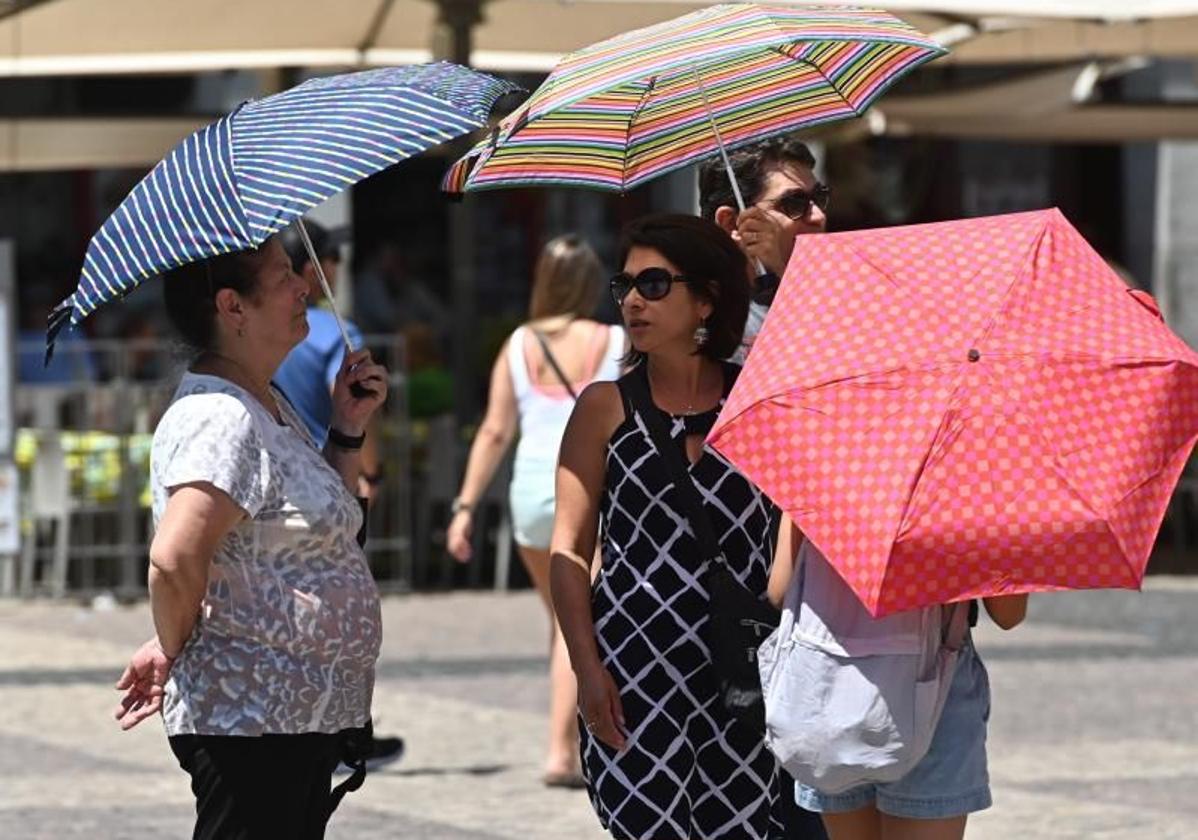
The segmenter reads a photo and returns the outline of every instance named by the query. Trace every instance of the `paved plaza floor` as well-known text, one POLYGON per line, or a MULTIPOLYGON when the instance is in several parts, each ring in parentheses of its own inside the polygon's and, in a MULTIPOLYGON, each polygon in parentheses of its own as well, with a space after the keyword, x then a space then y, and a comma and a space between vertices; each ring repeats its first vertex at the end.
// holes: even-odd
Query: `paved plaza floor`
MULTIPOLYGON (((989 746, 996 807, 972 818, 967 836, 979 840, 1198 838, 1198 580, 1150 577, 1144 593, 1098 592, 1034 597, 1029 622, 1009 634, 983 624, 975 636, 995 688, 989 746)), ((405 759, 372 775, 362 790, 349 796, 330 824, 329 838, 584 840, 603 837, 583 792, 545 789, 538 782, 546 703, 546 618, 535 594, 472 593, 391 597, 384 601, 385 638, 374 705, 380 733, 399 733, 408 741, 405 759)), ((158 719, 122 734, 110 717, 117 695, 111 686, 132 649, 149 634, 150 622, 146 605, 99 611, 73 605, 0 601, 0 838, 184 838, 189 836, 192 804, 185 774, 173 763, 158 719)))

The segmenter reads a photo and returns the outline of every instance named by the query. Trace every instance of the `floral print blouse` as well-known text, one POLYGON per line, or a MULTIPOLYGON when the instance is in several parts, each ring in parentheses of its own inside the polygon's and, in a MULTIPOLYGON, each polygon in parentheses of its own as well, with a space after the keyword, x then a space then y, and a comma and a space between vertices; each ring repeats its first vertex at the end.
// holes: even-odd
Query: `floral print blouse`
POLYGON ((161 520, 171 489, 203 481, 226 493, 246 514, 221 543, 210 565, 207 589, 195 629, 172 668, 162 709, 167 734, 250 736, 266 734, 330 733, 364 725, 369 720, 375 667, 381 641, 381 617, 377 590, 356 535, 362 523, 361 507, 313 443, 303 423, 281 393, 274 391, 284 422, 280 424, 252 395, 225 379, 187 372, 171 405, 156 429, 150 457, 154 524, 161 520))

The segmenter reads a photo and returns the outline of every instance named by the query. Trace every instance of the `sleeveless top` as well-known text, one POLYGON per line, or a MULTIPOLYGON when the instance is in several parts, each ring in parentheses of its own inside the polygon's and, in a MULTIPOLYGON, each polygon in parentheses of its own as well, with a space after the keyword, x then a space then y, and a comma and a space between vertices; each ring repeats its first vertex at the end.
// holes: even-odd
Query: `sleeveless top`
MULTIPOLYGON (((554 379, 552 384, 537 383, 533 380, 525 350, 526 339, 534 341, 527 326, 521 326, 512 333, 508 343, 508 365, 518 406, 520 435, 515 458, 523 462, 546 462, 551 467, 556 464, 564 430, 575 403, 564 385, 554 379)), ((610 326, 595 330, 586 368, 594 372, 589 380, 572 383, 576 394, 593 381, 607 381, 616 379, 619 373, 619 361, 624 352, 625 334, 621 327, 610 326)))
MULTIPOLYGON (((782 834, 772 818, 778 791, 775 758, 763 745, 760 733, 732 718, 718 702, 718 684, 705 638, 709 599, 706 578, 708 561, 678 500, 672 477, 638 409, 625 400, 625 418, 607 442, 605 488, 600 501, 601 568, 592 588, 592 612, 599 655, 620 690, 630 747, 622 753, 609 748, 580 726, 583 768, 591 801, 603 826, 616 837, 727 838, 762 840, 782 834)), ((765 593, 773 550, 772 525, 775 509, 769 499, 717 451, 705 446, 689 472, 731 571, 746 589, 759 597, 765 593)), ((691 415, 671 415, 654 406, 665 422, 673 445, 684 448, 687 435, 705 433, 714 421, 719 408, 691 415)), ((737 370, 728 365, 725 376, 725 398, 737 370)), ((643 366, 625 375, 645 377, 643 366)))

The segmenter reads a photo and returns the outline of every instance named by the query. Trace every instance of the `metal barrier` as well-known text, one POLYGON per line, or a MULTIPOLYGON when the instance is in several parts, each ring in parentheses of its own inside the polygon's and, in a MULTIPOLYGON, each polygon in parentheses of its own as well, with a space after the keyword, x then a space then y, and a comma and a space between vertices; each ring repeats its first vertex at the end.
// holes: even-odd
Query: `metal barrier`
MULTIPOLYGON (((14 392, 15 456, 21 475, 22 543, 17 575, 0 575, 0 590, 10 586, 18 593, 87 596, 106 591, 127 598, 144 595, 151 526, 148 484, 149 449, 154 427, 168 406, 186 357, 171 343, 149 340, 69 341, 56 352, 68 355, 75 377, 52 383, 18 385, 14 392)), ((413 425, 410 418, 403 337, 373 334, 364 341, 389 372, 389 397, 380 423, 383 478, 369 516, 367 554, 382 591, 485 585, 483 565, 495 562, 493 586, 506 588, 511 550, 504 470, 497 475, 481 504, 474 536, 476 561, 462 570, 446 557, 444 537, 449 504, 458 486, 467 445, 453 416, 445 415, 413 425)), ((1150 570, 1179 573, 1198 573, 1198 477, 1183 475, 1163 523, 1150 570)), ((18 353, 42 353, 42 343, 19 343, 18 353)))
MULTIPOLYGON (((144 594, 151 527, 148 481, 149 451, 153 430, 169 403, 187 357, 175 344, 154 340, 100 340, 63 342, 55 353, 67 357, 56 382, 18 384, 14 392, 15 456, 21 476, 22 542, 17 589, 20 594, 89 595, 110 590, 122 598, 144 594)), ((389 371, 389 396, 380 425, 383 480, 372 503, 368 524, 367 554, 381 590, 408 589, 413 581, 411 446, 406 383, 406 358, 402 336, 367 336, 364 343, 389 371)), ((45 345, 20 342, 17 355, 41 353, 45 345)))

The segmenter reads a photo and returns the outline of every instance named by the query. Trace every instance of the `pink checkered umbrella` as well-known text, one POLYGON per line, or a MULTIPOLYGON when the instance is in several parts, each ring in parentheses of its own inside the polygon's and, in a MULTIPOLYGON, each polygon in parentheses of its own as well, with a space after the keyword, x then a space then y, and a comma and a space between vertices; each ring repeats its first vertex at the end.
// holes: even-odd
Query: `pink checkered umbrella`
POLYGON ((953 222, 799 238, 774 306, 709 440, 788 512, 875 616, 926 605, 994 595, 1081 588, 1138 588, 1171 493, 1198 437, 1198 355, 1168 329, 1146 295, 1132 292, 1056 209, 953 222))

